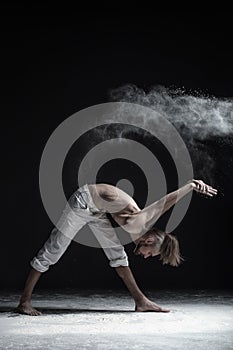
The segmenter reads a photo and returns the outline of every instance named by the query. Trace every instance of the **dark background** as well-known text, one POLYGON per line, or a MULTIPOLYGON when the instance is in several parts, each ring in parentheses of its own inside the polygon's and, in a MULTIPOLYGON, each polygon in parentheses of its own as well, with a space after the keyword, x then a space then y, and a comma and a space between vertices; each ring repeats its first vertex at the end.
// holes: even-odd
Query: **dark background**
MULTIPOLYGON (((31 16, 27 17, 4 17, 1 22, 2 96, 2 154, 6 165, 2 170, 5 176, 2 185, 2 201, 4 212, 2 216, 1 273, 1 284, 3 288, 22 288, 29 269, 29 262, 47 238, 53 226, 44 210, 40 197, 38 181, 38 173, 41 154, 49 136, 60 123, 74 113, 89 106, 109 101, 109 90, 130 83, 146 89, 153 85, 184 87, 188 93, 196 90, 220 98, 232 98, 233 92, 232 16, 225 13, 214 15, 185 14, 125 15, 118 13, 93 13, 89 12, 68 17, 31 16)), ((207 200, 194 194, 188 213, 174 233, 179 237, 182 254, 186 261, 178 268, 163 266, 157 258, 144 260, 132 254, 132 245, 126 246, 132 269, 139 284, 143 288, 232 288, 232 174, 232 165, 225 162, 233 148, 231 138, 217 153, 217 176, 213 184, 224 194, 213 200, 207 200)), ((121 288, 122 284, 100 249, 90 248, 72 242, 68 250, 57 264, 41 278, 38 288, 121 288)), ((118 164, 114 162, 101 169, 100 180, 113 184, 126 175, 125 171, 121 172, 118 164)), ((68 195, 75 189, 72 165, 69 161, 65 169, 64 184, 68 195)), ((143 207, 145 183, 134 198, 143 207)), ((139 186, 141 177, 139 170, 127 175, 139 186)), ((81 159, 84 154, 85 140, 80 146, 80 154, 75 155, 81 159)), ((219 143, 212 140, 208 147, 219 148, 219 143)))

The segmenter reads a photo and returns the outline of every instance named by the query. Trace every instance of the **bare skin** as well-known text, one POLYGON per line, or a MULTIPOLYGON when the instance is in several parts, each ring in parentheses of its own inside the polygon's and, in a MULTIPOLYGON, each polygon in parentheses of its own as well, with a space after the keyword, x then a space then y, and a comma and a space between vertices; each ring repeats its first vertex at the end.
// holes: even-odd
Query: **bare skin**
POLYGON ((123 191, 111 185, 105 184, 88 185, 95 204, 99 209, 109 212, 115 221, 121 226, 130 234, 134 241, 138 239, 151 228, 162 215, 166 212, 177 202, 186 195, 193 190, 211 197, 217 194, 217 190, 206 184, 200 180, 193 180, 176 190, 166 195, 159 200, 141 210, 133 198, 123 191))
POLYGON ((120 266, 115 268, 118 274, 128 289, 133 298, 135 302, 135 311, 140 312, 152 311, 153 312, 170 312, 170 310, 162 307, 151 301, 145 296, 139 288, 129 267, 120 266))
POLYGON ((133 216, 140 212, 141 210, 133 198, 126 193, 122 190, 114 186, 106 184, 97 184, 93 185, 89 184, 88 187, 93 199, 94 203, 98 209, 111 214, 114 219, 122 219, 121 223, 124 224, 129 216, 133 216))
POLYGON ((32 292, 42 273, 32 268, 30 272, 26 281, 24 291, 20 299, 20 300, 19 304, 15 310, 17 312, 22 314, 26 314, 32 316, 37 316, 42 314, 41 312, 32 307, 31 302, 32 292))
POLYGON ((22 314, 28 315, 31 316, 37 316, 42 315, 42 313, 33 307, 32 306, 30 301, 25 301, 24 303, 20 303, 16 309, 15 308, 15 312, 22 314))
MULTIPOLYGON (((169 312, 170 310, 164 308, 149 300, 142 292, 137 285, 137 284, 129 267, 121 266, 115 268, 117 273, 127 287, 135 302, 135 311, 140 312, 150 311, 157 312, 169 312)), ((33 290, 37 282, 41 275, 41 273, 37 271, 32 268, 30 272, 26 282, 24 291, 19 304, 15 311, 21 314, 24 314, 32 316, 38 316, 42 314, 41 312, 34 308, 31 304, 31 299, 33 290)))
MULTIPOLYGON (((158 219, 161 215, 171 208, 175 203, 192 190, 199 192, 211 197, 217 194, 217 190, 207 185, 202 180, 193 180, 179 189, 165 196, 142 210, 138 206, 136 202, 125 192, 113 186, 105 184, 92 185, 88 185, 95 205, 101 210, 109 212, 117 223, 130 233, 136 245, 141 242, 142 244, 137 254, 145 258, 159 254, 159 252, 154 252, 150 245, 149 238, 145 238, 144 234, 158 219)), ((170 310, 162 307, 151 301, 145 296, 139 288, 129 267, 120 266, 115 268, 117 273, 127 287, 135 302, 135 311, 140 312, 150 311, 155 312, 169 312, 170 310)), ((26 281, 24 290, 18 306, 15 311, 19 313, 35 316, 41 315, 41 312, 32 307, 31 302, 32 292, 42 273, 32 268, 26 281)))

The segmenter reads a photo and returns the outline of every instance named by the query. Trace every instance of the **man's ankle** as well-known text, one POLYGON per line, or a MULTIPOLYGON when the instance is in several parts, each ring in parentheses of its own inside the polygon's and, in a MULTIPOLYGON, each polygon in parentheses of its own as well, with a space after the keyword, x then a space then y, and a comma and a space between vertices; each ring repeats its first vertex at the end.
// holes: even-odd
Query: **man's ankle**
POLYGON ((22 305, 23 304, 30 304, 30 299, 28 298, 22 297, 20 300, 20 304, 22 305))
POLYGON ((146 296, 142 295, 144 296, 140 296, 140 297, 136 299, 135 297, 134 301, 135 299, 135 304, 137 305, 141 305, 147 300, 146 296))

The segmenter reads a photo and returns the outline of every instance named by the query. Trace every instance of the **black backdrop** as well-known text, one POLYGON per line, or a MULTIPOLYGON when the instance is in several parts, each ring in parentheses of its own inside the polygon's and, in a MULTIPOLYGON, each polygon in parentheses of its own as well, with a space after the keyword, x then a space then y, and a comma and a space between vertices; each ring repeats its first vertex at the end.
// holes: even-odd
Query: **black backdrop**
MULTIPOLYGON (((40 158, 46 142, 53 130, 64 120, 77 111, 95 104, 107 102, 109 90, 128 83, 147 89, 153 85, 185 87, 187 91, 199 90, 219 98, 232 97, 233 60, 232 49, 232 17, 224 13, 217 15, 164 14, 139 16, 114 14, 83 13, 75 16, 65 17, 6 17, 1 20, 2 77, 3 88, 2 117, 2 154, 6 165, 2 169, 4 176, 2 184, 2 205, 1 284, 4 288, 21 288, 29 270, 29 262, 48 236, 53 226, 44 210, 40 197, 38 181, 38 173, 40 158)), ((227 144, 218 159, 218 168, 226 167, 225 175, 219 178, 216 184, 225 194, 210 202, 194 194, 187 214, 175 233, 179 237, 182 254, 186 260, 178 269, 163 265, 155 258, 144 260, 132 254, 132 245, 126 246, 132 268, 140 286, 148 288, 193 288, 227 288, 232 287, 232 197, 233 193, 232 178, 232 164, 224 163, 224 154, 233 151, 232 144, 227 144)), ((68 250, 58 263, 45 274, 39 283, 39 287, 117 288, 122 286, 101 250, 78 245, 73 241, 68 250)), ((101 180, 113 184, 123 176, 117 163, 107 164, 100 176, 101 180)), ((64 185, 69 195, 74 186, 72 178, 72 162, 68 159, 65 166, 64 185)), ((141 186, 134 199, 143 206, 145 187, 141 186)), ((129 179, 134 177, 135 185, 139 186, 141 175, 135 167, 133 174, 128 173, 129 179)), ((211 147, 219 147, 212 140, 211 147)), ((80 158, 83 149, 80 145, 80 158)))

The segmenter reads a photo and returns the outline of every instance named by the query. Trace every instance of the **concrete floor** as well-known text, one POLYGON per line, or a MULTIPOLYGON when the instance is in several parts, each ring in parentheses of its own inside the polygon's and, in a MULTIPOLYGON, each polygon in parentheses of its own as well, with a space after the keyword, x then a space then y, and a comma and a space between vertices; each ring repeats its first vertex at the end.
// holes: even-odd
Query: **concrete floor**
POLYGON ((136 349, 161 350, 178 349, 187 350, 191 349, 216 350, 233 349, 233 310, 232 306, 233 292, 227 291, 189 291, 159 291, 146 293, 149 297, 160 305, 171 309, 171 313, 135 313, 133 301, 127 293, 111 291, 99 292, 94 291, 76 292, 68 291, 64 293, 52 291, 34 294, 33 305, 43 312, 42 316, 37 317, 15 314, 13 310, 19 298, 19 293, 5 292, 0 294, 0 349, 31 349, 54 349, 58 350, 85 349, 128 350, 136 349))

